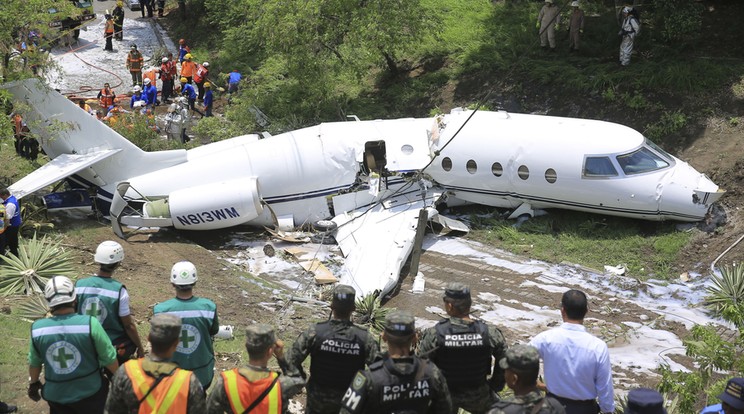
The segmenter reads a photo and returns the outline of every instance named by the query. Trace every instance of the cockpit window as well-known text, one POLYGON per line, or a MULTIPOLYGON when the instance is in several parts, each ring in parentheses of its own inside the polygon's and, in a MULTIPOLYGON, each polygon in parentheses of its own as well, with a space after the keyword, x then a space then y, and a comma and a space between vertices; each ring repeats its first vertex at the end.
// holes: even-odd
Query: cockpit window
POLYGON ((599 156, 595 157, 586 157, 584 168, 584 176, 589 177, 606 177, 617 176, 618 174, 609 157, 605 156, 599 156))
POLYGON ((673 157, 668 153, 664 150, 658 146, 652 141, 648 139, 644 140, 649 147, 650 147, 658 154, 667 161, 671 163, 673 163, 673 157))
POLYGON ((627 154, 616 156, 617 160, 620 166, 626 175, 638 174, 652 171, 668 167, 670 164, 645 146, 641 148, 633 152, 627 154))

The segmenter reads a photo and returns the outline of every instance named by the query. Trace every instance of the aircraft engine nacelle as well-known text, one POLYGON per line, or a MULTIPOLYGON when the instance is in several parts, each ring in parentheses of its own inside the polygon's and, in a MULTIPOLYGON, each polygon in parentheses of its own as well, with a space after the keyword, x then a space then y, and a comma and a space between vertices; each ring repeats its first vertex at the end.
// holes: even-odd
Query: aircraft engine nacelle
POLYGON ((233 180, 217 183, 186 188, 169 193, 168 199, 147 203, 144 209, 145 217, 161 217, 166 216, 164 209, 169 210, 169 215, 175 228, 187 230, 205 230, 229 227, 245 223, 259 216, 263 210, 257 186, 257 177, 233 180))

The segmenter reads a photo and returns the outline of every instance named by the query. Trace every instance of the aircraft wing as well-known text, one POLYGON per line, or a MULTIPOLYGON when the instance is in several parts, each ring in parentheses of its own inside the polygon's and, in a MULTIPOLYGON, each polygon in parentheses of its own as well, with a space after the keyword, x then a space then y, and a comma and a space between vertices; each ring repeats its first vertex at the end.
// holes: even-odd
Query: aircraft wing
MULTIPOLYGON (((378 292, 382 296, 392 291, 397 285, 401 270, 413 248, 419 215, 423 213, 430 216, 437 211, 431 207, 442 196, 442 192, 430 189, 423 191, 418 186, 391 196, 386 194, 379 198, 383 201, 360 206, 354 210, 334 217, 333 221, 339 225, 336 232, 336 240, 346 258, 341 273, 340 283, 351 285, 356 289, 359 297, 378 292)), ((359 194, 349 194, 335 197, 334 202, 335 211, 343 211, 343 205, 359 194)))
POLYGON ((117 153, 121 149, 110 149, 106 150, 96 151, 85 154, 61 154, 49 162, 10 186, 10 191, 19 199, 37 190, 56 182, 117 153))

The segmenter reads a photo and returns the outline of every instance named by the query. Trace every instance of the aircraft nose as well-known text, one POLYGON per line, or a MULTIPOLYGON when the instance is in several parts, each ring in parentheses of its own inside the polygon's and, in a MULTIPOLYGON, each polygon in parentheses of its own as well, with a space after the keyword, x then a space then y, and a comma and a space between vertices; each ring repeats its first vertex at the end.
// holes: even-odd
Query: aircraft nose
POLYGON ((664 185, 660 205, 661 212, 675 218, 693 221, 702 220, 711 205, 722 197, 726 190, 721 189, 704 174, 699 172, 687 163, 678 160, 674 168, 674 172, 669 178, 668 182, 664 185))

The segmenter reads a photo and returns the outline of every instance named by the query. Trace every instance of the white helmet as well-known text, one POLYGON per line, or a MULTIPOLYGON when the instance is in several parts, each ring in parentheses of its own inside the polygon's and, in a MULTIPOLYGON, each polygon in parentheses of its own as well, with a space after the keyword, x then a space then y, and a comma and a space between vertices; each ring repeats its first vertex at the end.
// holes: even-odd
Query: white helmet
POLYGON ((146 85, 151 83, 151 79, 149 78, 145 78, 144 80, 144 84, 146 85))
POLYGON ((139 85, 135 85, 133 89, 134 92, 136 93, 141 91, 141 87, 139 85))
POLYGON ((161 60, 162 63, 166 63, 170 60, 166 57, 163 57, 161 60))
POLYGON ((580 5, 579 1, 573 1, 570 6, 573 7, 580 7, 580 5))
POLYGON ((209 62, 207 62, 205 61, 202 65, 202 66, 207 67, 209 67, 209 62))
POLYGON ((633 11, 633 7, 631 6, 625 6, 623 9, 623 13, 631 13, 629 12, 633 11))
POLYGON ((48 280, 44 290, 44 294, 49 306, 52 308, 63 304, 72 303, 76 298, 75 287, 72 281, 68 277, 62 276, 54 276, 48 280))
POLYGON ((178 285, 193 285, 198 280, 196 266, 195 268, 194 264, 188 261, 181 261, 173 265, 171 272, 171 283, 178 285))
POLYGON ((124 253, 123 248, 118 242, 112 241, 104 241, 97 247, 96 252, 94 256, 94 261, 100 264, 111 264, 121 262, 124 258, 124 253))

